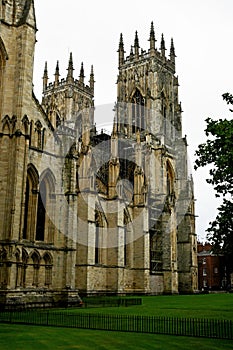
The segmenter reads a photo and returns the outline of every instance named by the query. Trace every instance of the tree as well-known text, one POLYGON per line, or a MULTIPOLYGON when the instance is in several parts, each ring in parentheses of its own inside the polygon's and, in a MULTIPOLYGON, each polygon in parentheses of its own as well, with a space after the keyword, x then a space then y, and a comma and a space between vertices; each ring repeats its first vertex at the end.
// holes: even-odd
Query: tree
MULTIPOLYGON (((211 165, 209 172, 210 177, 206 181, 214 187, 216 197, 222 197, 223 201, 218 210, 216 218, 214 221, 209 223, 209 226, 206 231, 208 232, 207 237, 213 245, 216 252, 223 252, 228 262, 228 266, 231 273, 233 270, 233 198, 232 200, 233 192, 233 120, 220 119, 216 121, 210 118, 206 119, 207 126, 205 132, 208 140, 204 143, 199 145, 195 154, 197 157, 194 167, 196 171, 200 167, 211 165)), ((229 104, 233 105, 233 95, 226 93, 222 95, 224 100, 229 104)))

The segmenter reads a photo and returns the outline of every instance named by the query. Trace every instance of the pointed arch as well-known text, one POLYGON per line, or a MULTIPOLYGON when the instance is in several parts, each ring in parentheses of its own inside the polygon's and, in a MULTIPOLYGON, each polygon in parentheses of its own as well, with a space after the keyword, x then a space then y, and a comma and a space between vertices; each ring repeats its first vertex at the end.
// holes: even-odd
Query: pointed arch
POLYGON ((53 263, 53 258, 50 252, 45 252, 43 256, 43 258, 45 265, 52 265, 53 263))
POLYGON ((45 270, 44 271, 44 284, 47 288, 48 287, 52 284, 52 275, 53 259, 52 255, 48 252, 45 252, 44 256, 43 254, 44 266, 45 270))
POLYGON ((30 255, 30 259, 32 262, 32 266, 30 266, 30 269, 33 268, 32 275, 32 285, 38 287, 39 283, 39 274, 40 264, 41 258, 39 253, 37 250, 33 250, 30 255))
POLYGON ((30 123, 28 118, 27 115, 24 115, 23 119, 22 120, 23 127, 24 129, 24 133, 25 135, 29 135, 29 127, 30 123))
POLYGON ((106 244, 105 240, 108 238, 105 235, 106 230, 108 223, 107 224, 107 219, 104 212, 102 207, 100 201, 96 202, 95 209, 95 243, 94 250, 95 248, 94 255, 94 263, 97 264, 102 264, 103 262, 106 258, 105 253, 102 248, 106 244))
POLYGON ((8 115, 7 115, 3 118, 2 123, 2 127, 3 133, 8 134, 10 133, 10 129, 11 129, 10 125, 11 121, 8 115))
POLYGON ((30 163, 28 166, 27 173, 25 189, 24 204, 24 222, 23 229, 22 238, 27 240, 34 241, 35 231, 35 220, 37 204, 38 190, 39 180, 39 176, 37 170, 34 165, 30 163))
POLYGON ((36 236, 36 241, 45 241, 48 243, 53 243, 54 239, 54 223, 53 225, 54 217, 54 211, 55 177, 50 169, 47 169, 41 174, 40 178, 38 198, 37 207, 37 213, 36 236))
POLYGON ((175 177, 175 173, 171 164, 169 160, 167 160, 166 169, 167 186, 167 195, 169 195, 169 196, 174 194, 174 189, 175 177))
POLYGON ((23 248, 22 251, 22 263, 21 280, 20 284, 24 289, 26 286, 26 273, 28 265, 29 256, 26 250, 26 249, 23 248))
POLYGON ((139 130, 144 130, 145 128, 145 99, 142 94, 140 90, 137 88, 136 88, 131 97, 132 109, 132 133, 136 133, 138 129, 139 130))
POLYGON ((35 135, 36 133, 35 142, 35 146, 40 149, 43 149, 43 127, 40 121, 38 119, 35 124, 35 135))
POLYGON ((48 168, 44 170, 40 176, 40 182, 44 180, 45 180, 49 188, 49 191, 52 193, 56 192, 55 191, 55 187, 56 179, 52 171, 50 171, 52 170, 48 168))
POLYGON ((22 251, 22 263, 27 264, 28 262, 29 256, 27 251, 25 251, 27 250, 23 248, 22 251))
POLYGON ((33 263, 34 264, 35 264, 39 265, 40 263, 41 258, 40 253, 36 250, 34 250, 30 253, 29 258, 32 259, 33 263))

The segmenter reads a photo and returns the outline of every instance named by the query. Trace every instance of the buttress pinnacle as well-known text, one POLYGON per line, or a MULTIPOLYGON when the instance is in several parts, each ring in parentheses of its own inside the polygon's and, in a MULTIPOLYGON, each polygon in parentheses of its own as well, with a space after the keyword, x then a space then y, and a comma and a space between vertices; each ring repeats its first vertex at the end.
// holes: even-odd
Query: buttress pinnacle
POLYGON ((155 50, 155 40, 156 42, 155 36, 154 25, 152 20, 151 24, 150 35, 149 42, 150 40, 150 50, 155 50))
POLYGON ((55 77, 55 85, 56 87, 59 83, 59 75, 60 77, 59 70, 59 61, 57 61, 56 69, 55 70, 55 75, 54 73, 55 77))
POLYGON ((139 46, 140 48, 139 43, 138 34, 136 30, 135 35, 134 46, 136 60, 139 56, 139 46))
POLYGON ((119 66, 121 66, 124 62, 124 53, 125 53, 124 49, 123 36, 121 32, 120 37, 119 47, 118 51, 119 57, 118 63, 119 61, 119 66))
POLYGON ((85 79, 84 72, 83 62, 82 61, 80 71, 79 80, 83 85, 84 82, 84 77, 85 79))
POLYGON ((68 67, 67 72, 68 70, 67 76, 67 80, 72 81, 73 81, 73 70, 74 72, 73 63, 72 53, 70 53, 70 55, 68 67))
POLYGON ((165 56, 165 50, 166 50, 165 46, 165 42, 163 34, 162 33, 161 40, 161 44, 160 48, 162 56, 166 57, 165 56))

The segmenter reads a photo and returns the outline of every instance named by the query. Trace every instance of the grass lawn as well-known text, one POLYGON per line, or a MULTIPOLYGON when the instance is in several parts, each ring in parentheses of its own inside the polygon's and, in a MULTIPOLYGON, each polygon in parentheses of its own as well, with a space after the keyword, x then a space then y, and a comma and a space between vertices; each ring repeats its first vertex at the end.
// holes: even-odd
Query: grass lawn
POLYGON ((232 320, 233 322, 233 293, 222 294, 218 294, 185 295, 169 296, 150 296, 142 297, 142 305, 138 306, 123 307, 87 308, 70 309, 66 312, 79 312, 111 314, 126 314, 143 315, 154 316, 175 317, 206 318, 232 320))
MULTIPOLYGON (((205 350, 226 349, 233 349, 233 342, 228 340, 198 338, 149 334, 118 332, 111 332, 91 330, 46 327, 6 324, 0 324, 0 350, 19 350, 56 349, 64 350, 68 349, 99 350, 103 349, 110 350, 120 349, 127 350, 145 350, 149 349, 180 350, 186 349, 190 350, 195 349, 205 350)), ((208 295, 172 296, 143 297, 143 304, 139 306, 122 307, 69 309, 67 312, 76 313, 89 313, 149 315, 161 316, 182 317, 212 318, 233 320, 233 294, 212 294, 208 295)))
POLYGON ((92 350, 149 350, 155 349, 172 350, 200 349, 201 350, 233 349, 232 341, 213 339, 166 336, 147 334, 127 333, 98 331, 92 330, 85 330, 61 328, 11 325, 6 325, 2 324, 0 330, 0 350, 69 350, 73 349, 92 350))

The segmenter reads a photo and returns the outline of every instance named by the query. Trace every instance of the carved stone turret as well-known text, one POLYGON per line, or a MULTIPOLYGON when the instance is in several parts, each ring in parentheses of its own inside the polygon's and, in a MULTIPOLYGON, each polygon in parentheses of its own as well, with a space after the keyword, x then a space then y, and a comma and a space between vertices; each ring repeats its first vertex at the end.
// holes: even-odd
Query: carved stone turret
MULTIPOLYGON (((70 53, 66 79, 60 79, 60 70, 58 60, 56 66, 54 83, 53 81, 48 84, 48 73, 47 64, 46 62, 43 78, 43 92, 42 105, 54 127, 54 128, 67 121, 72 121, 80 125, 79 126, 79 131, 82 135, 80 128, 84 128, 84 123, 81 122, 82 118, 82 112, 86 109, 93 108, 94 104, 94 76, 93 65, 91 69, 89 85, 86 85, 84 79, 85 79, 83 63, 81 63, 79 78, 75 80, 74 73, 74 67, 72 53, 70 53)), ((88 120, 88 129, 91 129, 94 122, 93 120, 88 120)), ((85 121, 85 126, 87 122, 85 121)))

